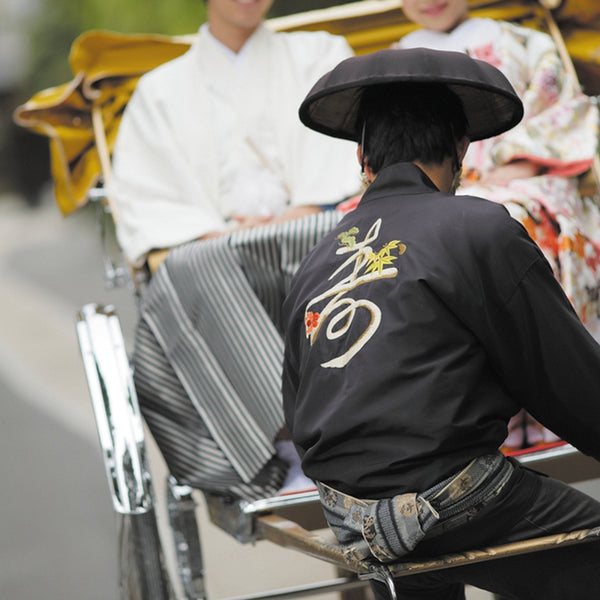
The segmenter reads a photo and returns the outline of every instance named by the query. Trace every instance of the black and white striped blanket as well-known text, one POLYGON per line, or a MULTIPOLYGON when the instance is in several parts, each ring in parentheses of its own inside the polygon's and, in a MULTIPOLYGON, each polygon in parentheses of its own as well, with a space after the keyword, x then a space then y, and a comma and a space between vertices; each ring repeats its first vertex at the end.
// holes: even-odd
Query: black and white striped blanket
POLYGON ((327 211, 298 220, 236 232, 214 239, 186 244, 170 252, 165 262, 154 276, 142 300, 134 354, 134 376, 142 412, 171 472, 179 481, 200 489, 252 499, 275 493, 282 482, 287 467, 275 454, 273 442, 283 423, 281 395, 281 367, 283 352, 281 325, 281 306, 292 277, 305 255, 342 217, 337 211, 327 211))

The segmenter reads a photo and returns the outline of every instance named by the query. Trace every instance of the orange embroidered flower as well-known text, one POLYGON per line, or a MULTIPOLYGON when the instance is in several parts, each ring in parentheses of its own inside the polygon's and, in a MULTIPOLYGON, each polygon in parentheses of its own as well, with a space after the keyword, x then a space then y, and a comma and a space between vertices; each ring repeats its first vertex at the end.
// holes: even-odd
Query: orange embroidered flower
POLYGON ((306 313, 305 318, 306 335, 307 337, 318 327, 320 318, 320 314, 318 313, 309 312, 306 313))

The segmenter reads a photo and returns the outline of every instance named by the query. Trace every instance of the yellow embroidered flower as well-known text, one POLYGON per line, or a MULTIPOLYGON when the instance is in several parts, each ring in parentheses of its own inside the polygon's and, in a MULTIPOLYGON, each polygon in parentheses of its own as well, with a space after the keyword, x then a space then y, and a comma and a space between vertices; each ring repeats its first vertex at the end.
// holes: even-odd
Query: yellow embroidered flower
POLYGON ((376 271, 380 274, 382 273, 384 267, 392 264, 392 263, 397 257, 391 255, 391 251, 396 248, 398 248, 398 256, 402 255, 406 250, 406 245, 400 242, 400 240, 395 240, 388 242, 378 253, 370 252, 367 257, 368 260, 367 265, 366 272, 369 273, 376 271))

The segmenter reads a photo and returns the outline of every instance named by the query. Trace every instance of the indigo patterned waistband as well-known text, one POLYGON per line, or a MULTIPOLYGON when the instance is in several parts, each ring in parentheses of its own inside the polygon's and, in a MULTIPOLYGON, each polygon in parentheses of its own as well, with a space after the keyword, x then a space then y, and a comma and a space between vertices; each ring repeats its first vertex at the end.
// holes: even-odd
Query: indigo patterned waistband
POLYGON ((384 563, 397 560, 414 550, 418 543, 437 525, 445 525, 444 530, 458 526, 473 516, 477 509, 486 504, 501 491, 513 472, 514 466, 499 452, 475 459, 462 470, 421 493, 407 493, 379 500, 367 500, 355 498, 317 481, 320 497, 328 523, 335 534, 346 557, 353 560, 370 560, 374 558, 384 563))

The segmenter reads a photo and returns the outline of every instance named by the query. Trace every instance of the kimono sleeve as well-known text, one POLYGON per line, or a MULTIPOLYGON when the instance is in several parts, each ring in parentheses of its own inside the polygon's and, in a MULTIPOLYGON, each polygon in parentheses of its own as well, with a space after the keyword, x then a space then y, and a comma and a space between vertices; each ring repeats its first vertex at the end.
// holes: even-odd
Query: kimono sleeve
POLYGON ((306 35, 296 37, 295 52, 302 55, 302 66, 297 68, 299 87, 299 94, 295 102, 293 117, 295 124, 293 140, 289 145, 286 166, 292 205, 327 205, 334 204, 358 193, 361 187, 360 171, 356 155, 356 144, 348 141, 336 139, 313 131, 301 124, 298 115, 300 103, 318 79, 342 61, 353 55, 352 50, 343 37, 330 35, 324 32, 298 32, 306 35))
POLYGON ((201 179, 195 175, 187 162, 187 153, 182 147, 170 117, 177 108, 169 105, 171 96, 161 92, 161 88, 168 85, 169 79, 151 72, 152 78, 141 80, 128 105, 121 123, 113 158, 113 180, 109 189, 115 200, 118 213, 116 221, 118 239, 129 261, 136 266, 143 262, 146 253, 153 249, 168 248, 196 238, 209 231, 223 227, 223 220, 206 199, 208 193, 201 179))
POLYGON ((548 35, 521 27, 504 24, 504 48, 510 48, 505 59, 520 62, 522 66, 519 71, 510 65, 503 65, 501 69, 512 75, 512 82, 519 91, 525 110, 525 120, 499 139, 492 151, 494 163, 505 164, 518 159, 527 159, 547 168, 548 175, 573 176, 585 172, 590 166, 598 145, 599 112, 596 99, 582 94, 578 84, 564 68, 553 41, 548 35))

